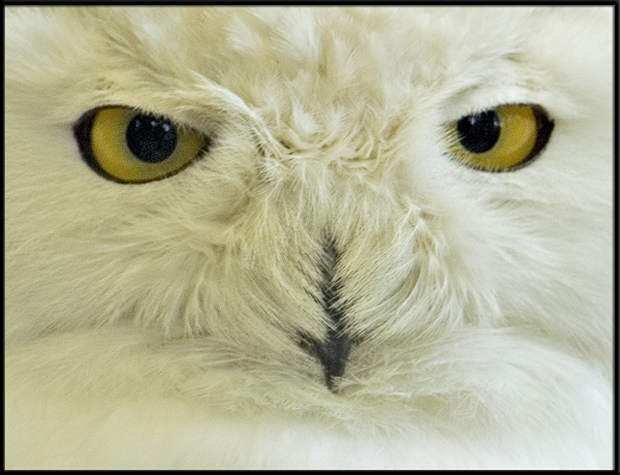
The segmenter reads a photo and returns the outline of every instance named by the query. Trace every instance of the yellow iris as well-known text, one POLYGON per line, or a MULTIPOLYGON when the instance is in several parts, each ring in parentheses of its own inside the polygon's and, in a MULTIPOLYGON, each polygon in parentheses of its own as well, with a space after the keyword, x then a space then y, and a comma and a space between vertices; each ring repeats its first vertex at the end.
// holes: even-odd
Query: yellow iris
MULTIPOLYGON (((123 182, 145 182, 169 176, 190 162, 206 144, 206 137, 194 129, 186 127, 175 127, 165 119, 145 114, 127 107, 108 107, 100 109, 95 113, 90 134, 90 142, 93 158, 98 166, 107 174, 123 182), (128 128, 136 117, 142 118, 144 123, 151 119, 158 125, 164 124, 172 131, 168 134, 175 138, 166 144, 172 149, 165 157, 159 157, 149 161, 146 150, 141 158, 128 145, 128 128)), ((150 143, 145 144, 156 148, 158 139, 150 137, 150 143)), ((139 142, 141 137, 133 141, 139 142)))
MULTIPOLYGON (((495 142, 490 141, 488 149, 471 151, 473 147, 468 146, 468 142, 458 130, 460 121, 450 125, 448 129, 448 140, 450 144, 450 153, 458 160, 468 165, 478 169, 493 171, 499 171, 517 168, 523 165, 539 155, 549 139, 553 127, 553 123, 540 108, 535 106, 519 105, 497 107, 492 111, 488 111, 484 114, 495 114, 498 137, 495 142)), ((471 126, 468 139, 475 142, 477 129, 471 126)), ((481 137, 485 140, 484 129, 479 126, 481 137)))

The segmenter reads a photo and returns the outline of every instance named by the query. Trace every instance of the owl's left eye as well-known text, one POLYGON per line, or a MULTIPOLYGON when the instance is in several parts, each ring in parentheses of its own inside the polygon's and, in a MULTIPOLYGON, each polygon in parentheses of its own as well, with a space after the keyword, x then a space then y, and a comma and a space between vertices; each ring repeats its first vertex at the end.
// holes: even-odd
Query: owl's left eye
POLYGON ((451 155, 457 160, 478 170, 491 171, 508 171, 520 168, 539 156, 549 141, 555 123, 539 105, 507 105, 463 117, 447 127, 447 138, 451 155))
POLYGON ((88 112, 79 119, 74 128, 74 133, 83 158, 95 171, 108 179, 122 183, 142 183, 167 177, 179 171, 187 165, 210 144, 208 138, 196 130, 188 127, 180 127, 172 123, 168 118, 138 111, 129 107, 115 106, 95 109, 88 112))

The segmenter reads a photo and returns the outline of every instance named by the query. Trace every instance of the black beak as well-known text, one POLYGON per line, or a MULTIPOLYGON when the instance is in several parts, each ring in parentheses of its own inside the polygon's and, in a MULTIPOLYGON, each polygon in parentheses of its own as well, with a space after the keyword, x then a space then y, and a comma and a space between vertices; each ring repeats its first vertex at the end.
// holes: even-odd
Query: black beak
POLYGON ((347 359, 353 342, 351 338, 347 333, 345 325, 345 310, 339 301, 340 285, 335 274, 339 259, 339 255, 333 239, 327 238, 324 245, 324 256, 322 268, 322 278, 320 284, 322 307, 328 318, 328 322, 326 336, 320 340, 303 333, 300 336, 300 345, 319 360, 323 368, 325 383, 330 391, 335 391, 336 387, 334 379, 343 375, 347 359))

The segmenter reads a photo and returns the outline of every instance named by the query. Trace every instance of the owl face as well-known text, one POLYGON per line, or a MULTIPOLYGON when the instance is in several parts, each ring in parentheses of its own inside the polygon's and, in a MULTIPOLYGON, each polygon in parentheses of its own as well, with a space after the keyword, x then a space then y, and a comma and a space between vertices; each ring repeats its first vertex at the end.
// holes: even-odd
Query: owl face
POLYGON ((605 365, 610 365, 612 175, 611 16, 597 9, 371 8, 102 8, 16 8, 6 11, 6 228, 7 338, 12 345, 53 334, 103 327, 139 328, 164 340, 216 341, 238 357, 281 363, 305 378, 336 390, 343 381, 361 381, 378 366, 391 367, 390 355, 478 329, 506 329, 539 338, 605 365))

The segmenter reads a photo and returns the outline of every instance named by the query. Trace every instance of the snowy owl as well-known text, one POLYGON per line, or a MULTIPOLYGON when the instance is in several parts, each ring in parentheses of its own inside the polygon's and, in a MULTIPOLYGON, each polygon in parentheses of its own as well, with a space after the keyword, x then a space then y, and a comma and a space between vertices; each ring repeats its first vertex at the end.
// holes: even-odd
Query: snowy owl
POLYGON ((375 468, 608 468, 612 467, 612 293, 613 7, 367 7, 12 7, 5 11, 5 306, 6 468, 230 469, 375 468))

